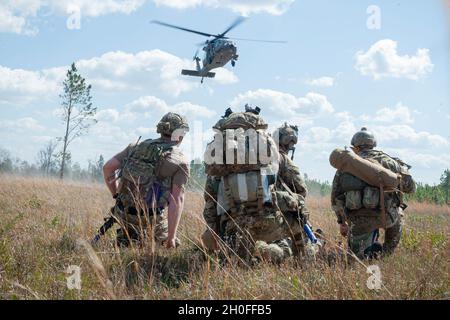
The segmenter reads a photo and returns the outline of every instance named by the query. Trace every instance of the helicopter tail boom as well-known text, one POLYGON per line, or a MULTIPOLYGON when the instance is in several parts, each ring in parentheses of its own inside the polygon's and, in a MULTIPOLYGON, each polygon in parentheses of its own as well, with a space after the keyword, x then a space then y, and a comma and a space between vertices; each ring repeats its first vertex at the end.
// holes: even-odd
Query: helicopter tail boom
POLYGON ((182 75, 194 76, 201 77, 213 78, 215 77, 215 73, 213 72, 208 72, 204 73, 196 70, 189 70, 183 69, 181 72, 182 75))

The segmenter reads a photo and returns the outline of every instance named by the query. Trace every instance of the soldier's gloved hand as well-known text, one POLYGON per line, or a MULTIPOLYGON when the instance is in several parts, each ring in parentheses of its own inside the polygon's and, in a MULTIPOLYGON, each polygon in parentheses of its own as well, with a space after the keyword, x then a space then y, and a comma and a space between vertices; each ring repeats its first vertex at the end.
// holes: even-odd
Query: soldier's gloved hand
POLYGON ((345 222, 344 222, 339 225, 340 227, 340 232, 343 237, 346 237, 347 236, 349 231, 349 227, 347 223, 345 222))

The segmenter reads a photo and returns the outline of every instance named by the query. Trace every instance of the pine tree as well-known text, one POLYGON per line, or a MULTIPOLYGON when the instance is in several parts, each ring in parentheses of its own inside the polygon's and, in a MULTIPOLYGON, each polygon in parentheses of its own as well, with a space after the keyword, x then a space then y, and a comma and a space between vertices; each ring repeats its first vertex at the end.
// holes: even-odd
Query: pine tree
POLYGON ((91 85, 87 85, 84 78, 79 74, 74 62, 68 71, 67 70, 66 78, 63 83, 63 93, 60 95, 62 108, 62 119, 65 126, 65 133, 62 139, 63 143, 63 149, 61 155, 60 179, 63 179, 66 163, 68 151, 68 147, 74 139, 86 133, 89 127, 93 124, 97 122, 94 118, 97 108, 93 106, 91 102, 92 98, 90 93, 91 85))

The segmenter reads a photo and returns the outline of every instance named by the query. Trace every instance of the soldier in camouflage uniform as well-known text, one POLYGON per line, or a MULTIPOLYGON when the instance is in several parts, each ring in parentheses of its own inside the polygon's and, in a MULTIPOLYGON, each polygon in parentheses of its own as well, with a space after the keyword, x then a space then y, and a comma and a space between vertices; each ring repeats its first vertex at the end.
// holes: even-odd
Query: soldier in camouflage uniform
POLYGON ((384 192, 384 211, 380 199, 379 188, 370 187, 361 180, 347 173, 337 171, 332 184, 331 202, 333 210, 336 214, 341 234, 348 237, 349 248, 358 258, 371 258, 379 256, 383 253, 388 254, 392 253, 399 243, 402 231, 403 217, 403 210, 407 207, 403 200, 403 193, 411 193, 415 191, 415 184, 408 172, 409 166, 398 159, 393 158, 381 151, 374 149, 377 143, 375 137, 365 127, 354 135, 351 142, 353 151, 361 157, 379 164, 397 174, 401 174, 402 178, 400 190, 393 192, 384 192), (352 206, 353 198, 359 198, 358 202, 372 202, 378 205, 371 210, 363 209, 349 209, 348 206, 352 206), (383 246, 378 241, 380 227, 385 229, 385 237, 383 246), (345 190, 344 185, 354 185, 353 190, 345 190), (385 219, 381 216, 385 213, 385 219), (367 190, 372 192, 364 192, 367 190))
POLYGON ((110 192, 116 200, 116 204, 112 209, 112 213, 118 220, 121 226, 117 233, 117 241, 119 245, 128 246, 131 241, 139 242, 145 238, 150 230, 158 244, 164 244, 169 248, 177 246, 179 242, 176 235, 179 222, 184 203, 184 191, 189 175, 189 169, 183 154, 178 146, 182 141, 185 134, 189 129, 186 119, 178 114, 170 112, 163 116, 157 126, 157 131, 161 136, 157 139, 148 139, 138 144, 130 145, 112 158, 105 164, 103 170, 105 181, 110 192), (116 174, 117 169, 121 172, 119 181, 117 181, 116 174), (163 214, 167 207, 168 214, 163 214))
POLYGON ((209 229, 203 234, 203 241, 206 247, 212 250, 218 249, 218 235, 226 235, 237 238, 243 245, 244 251, 254 247, 255 252, 265 259, 274 262, 280 262, 293 255, 305 251, 306 238, 303 229, 303 224, 307 222, 308 215, 304 202, 304 198, 307 194, 307 189, 298 168, 288 156, 288 152, 293 150, 298 138, 298 128, 286 125, 276 131, 273 136, 278 143, 274 141, 278 149, 278 170, 275 183, 271 191, 276 203, 272 206, 267 206, 262 213, 252 212, 245 215, 236 215, 231 219, 226 215, 217 216, 218 191, 221 177, 207 176, 205 191, 205 200, 204 217, 209 229), (252 237, 254 243, 246 243, 242 228, 252 237))
MULTIPOLYGON (((248 262, 252 262, 257 257, 277 263, 282 261, 293 253, 289 247, 275 243, 287 237, 282 214, 274 204, 266 202, 260 207, 255 200, 254 203, 243 201, 234 207, 222 211, 224 198, 227 204, 226 191, 221 191, 221 185, 225 186, 224 179, 234 175, 231 173, 224 176, 216 176, 208 175, 204 192, 205 204, 203 215, 208 228, 202 236, 202 241, 207 250, 217 250, 225 244, 226 249, 231 249, 240 257, 248 262)), ((267 128, 265 123, 255 111, 246 106, 246 113, 227 113, 223 120, 226 121, 228 116, 238 118, 249 118, 267 128)), ((275 162, 278 161, 278 152, 271 137, 267 133, 267 137, 274 148, 271 152, 275 152, 275 162)), ((272 199, 273 184, 271 183, 269 193, 272 199)), ((237 169, 239 172, 239 165, 234 165, 237 169)), ((240 172, 244 175, 249 172, 240 172)), ((235 189, 233 193, 239 193, 235 189)))
POLYGON ((277 203, 285 218, 285 226, 287 230, 288 238, 282 240, 279 244, 283 245, 287 242, 292 242, 293 253, 297 254, 305 249, 305 239, 302 225, 308 222, 309 214, 305 204, 305 199, 308 192, 307 187, 298 168, 293 161, 293 157, 295 150, 295 146, 298 141, 298 127, 286 123, 276 130, 273 134, 274 139, 278 142, 279 154, 279 169, 275 189, 275 193, 277 197, 277 203), (292 157, 287 153, 292 152, 292 157))

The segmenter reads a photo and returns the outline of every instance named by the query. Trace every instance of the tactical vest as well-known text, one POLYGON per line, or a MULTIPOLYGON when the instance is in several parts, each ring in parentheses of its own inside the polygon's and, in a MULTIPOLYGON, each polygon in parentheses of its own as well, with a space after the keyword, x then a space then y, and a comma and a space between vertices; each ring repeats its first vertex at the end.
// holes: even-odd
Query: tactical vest
POLYGON ((266 206, 272 205, 272 198, 271 187, 275 181, 271 166, 273 161, 267 159, 271 157, 279 159, 275 144, 270 136, 266 131, 268 125, 256 114, 246 112, 244 113, 234 113, 219 121, 213 128, 217 130, 215 138, 207 147, 205 154, 205 170, 208 175, 216 177, 221 180, 218 185, 217 199, 218 203, 217 210, 218 215, 228 212, 234 214, 244 208, 246 212, 262 212, 266 206), (208 160, 215 156, 216 161, 208 160), (265 156, 264 160, 261 154, 265 156))
POLYGON ((125 208, 134 208, 139 212, 147 210, 151 212, 159 211, 163 210, 168 203, 171 189, 171 177, 162 178, 158 176, 160 164, 163 158, 172 151, 174 144, 165 142, 161 139, 149 139, 142 142, 130 150, 128 156, 122 164, 121 189, 120 187, 119 198, 125 208))

